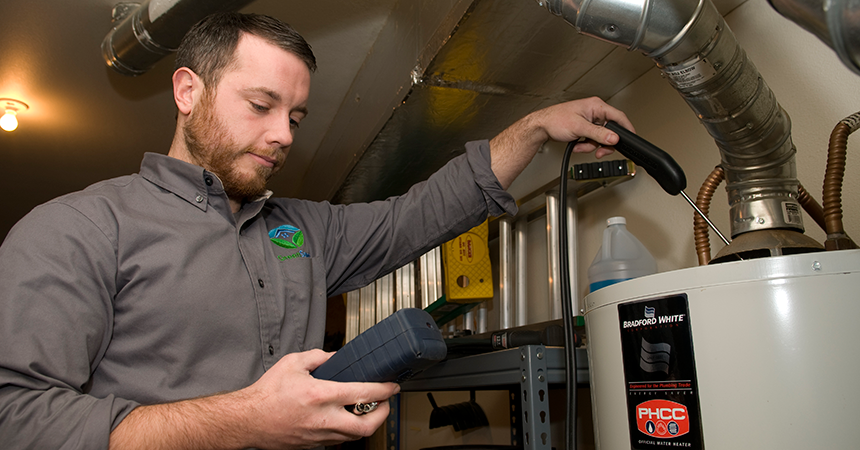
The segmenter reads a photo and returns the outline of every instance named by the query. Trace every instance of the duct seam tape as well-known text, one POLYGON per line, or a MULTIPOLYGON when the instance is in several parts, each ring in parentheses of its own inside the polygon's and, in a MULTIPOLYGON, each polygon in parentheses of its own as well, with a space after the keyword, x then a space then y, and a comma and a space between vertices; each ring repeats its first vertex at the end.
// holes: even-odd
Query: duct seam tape
POLYGON ((157 20, 161 16, 174 6, 180 0, 153 0, 149 2, 148 9, 150 21, 153 22, 157 20))

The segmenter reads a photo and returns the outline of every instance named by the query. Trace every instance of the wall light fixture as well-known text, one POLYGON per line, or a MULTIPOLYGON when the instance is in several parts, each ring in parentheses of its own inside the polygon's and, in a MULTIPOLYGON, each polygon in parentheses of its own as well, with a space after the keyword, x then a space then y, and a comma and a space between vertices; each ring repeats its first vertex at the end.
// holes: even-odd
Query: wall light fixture
POLYGON ((0 98, 0 108, 4 109, 5 113, 0 118, 0 128, 9 132, 13 131, 18 127, 17 113, 21 111, 25 111, 30 108, 28 105, 18 100, 6 98, 0 98))

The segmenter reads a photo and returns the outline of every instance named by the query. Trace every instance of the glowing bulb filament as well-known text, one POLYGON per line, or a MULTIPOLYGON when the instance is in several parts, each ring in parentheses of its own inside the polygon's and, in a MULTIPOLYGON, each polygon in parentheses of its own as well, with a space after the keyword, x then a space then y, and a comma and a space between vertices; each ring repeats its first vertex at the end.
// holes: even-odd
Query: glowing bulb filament
POLYGON ((15 130, 18 126, 18 122, 16 116, 16 111, 13 109, 6 109, 5 113, 0 120, 0 128, 6 131, 10 132, 15 130))

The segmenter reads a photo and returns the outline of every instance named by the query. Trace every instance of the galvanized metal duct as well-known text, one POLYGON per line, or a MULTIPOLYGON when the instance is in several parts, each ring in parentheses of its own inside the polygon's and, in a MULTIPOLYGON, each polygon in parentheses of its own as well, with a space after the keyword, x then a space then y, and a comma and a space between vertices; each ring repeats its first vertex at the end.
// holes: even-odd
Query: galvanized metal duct
POLYGON ((142 3, 119 3, 113 11, 115 25, 102 42, 102 54, 107 65, 123 75, 135 76, 145 73, 166 55, 176 50, 186 32, 197 22, 212 13, 237 10, 254 0, 147 0, 142 3))
POLYGON ((804 231, 798 200, 795 158, 795 149, 791 140, 789 118, 710 0, 701 0, 697 3, 684 0, 537 0, 551 12, 561 17, 581 33, 633 50, 638 50, 653 59, 674 88, 681 94, 717 143, 726 175, 733 237, 751 231, 773 229, 790 229, 804 231))
POLYGON ((838 55, 844 64, 860 76, 860 0, 768 0, 772 7, 781 14, 815 35, 834 50, 838 55))

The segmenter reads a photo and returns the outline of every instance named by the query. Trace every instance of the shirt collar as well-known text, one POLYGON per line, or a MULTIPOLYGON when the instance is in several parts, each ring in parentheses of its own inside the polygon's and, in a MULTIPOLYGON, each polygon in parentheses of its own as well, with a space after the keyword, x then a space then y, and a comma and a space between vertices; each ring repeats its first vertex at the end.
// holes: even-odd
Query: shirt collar
POLYGON ((146 153, 141 164, 140 175, 157 186, 169 191, 193 205, 205 211, 207 207, 210 195, 224 194, 223 187, 218 177, 203 168, 166 155, 154 153, 146 153))
MULTIPOLYGON (((217 175, 201 167, 163 154, 151 153, 145 153, 141 166, 140 175, 154 184, 173 193, 201 210, 205 211, 210 204, 216 207, 223 203, 226 208, 230 210, 229 201, 224 191, 222 183, 217 175)), ((261 196, 245 204, 240 211, 251 210, 253 215, 260 211, 264 202, 273 195, 272 191, 266 190, 261 196)))

